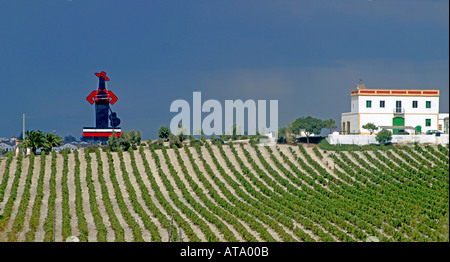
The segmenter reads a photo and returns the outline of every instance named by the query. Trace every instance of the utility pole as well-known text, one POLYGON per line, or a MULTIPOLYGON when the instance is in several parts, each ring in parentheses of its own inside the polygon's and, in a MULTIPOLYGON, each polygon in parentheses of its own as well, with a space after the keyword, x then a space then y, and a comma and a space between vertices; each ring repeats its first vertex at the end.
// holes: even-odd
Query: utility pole
POLYGON ((22 139, 24 142, 25 138, 25 113, 23 113, 23 132, 22 136, 23 135, 22 139))

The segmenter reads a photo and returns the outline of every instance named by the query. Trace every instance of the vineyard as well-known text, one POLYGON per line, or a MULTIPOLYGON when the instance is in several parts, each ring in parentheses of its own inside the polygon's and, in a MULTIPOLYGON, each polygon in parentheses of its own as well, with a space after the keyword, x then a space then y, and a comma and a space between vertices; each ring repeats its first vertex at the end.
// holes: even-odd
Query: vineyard
POLYGON ((206 143, 202 146, 187 146, 177 149, 150 149, 142 146, 136 150, 113 152, 106 152, 99 148, 89 154, 87 150, 15 157, 10 154, 0 160, 0 242, 61 242, 72 236, 77 236, 81 242, 335 242, 363 242, 373 235, 383 242, 398 241, 439 242, 449 240, 449 146, 412 145, 362 151, 333 151, 305 145, 281 145, 267 147, 245 144, 213 145, 206 143))

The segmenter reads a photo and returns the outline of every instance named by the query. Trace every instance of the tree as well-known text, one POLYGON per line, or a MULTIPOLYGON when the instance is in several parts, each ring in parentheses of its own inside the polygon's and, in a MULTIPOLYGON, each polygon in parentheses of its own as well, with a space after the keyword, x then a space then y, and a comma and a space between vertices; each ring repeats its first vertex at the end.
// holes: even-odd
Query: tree
POLYGON ((171 134, 169 137, 169 144, 171 148, 181 148, 183 145, 181 140, 180 142, 179 136, 178 136, 171 134))
POLYGON ((45 134, 42 131, 39 130, 35 131, 26 131, 26 137, 21 146, 23 148, 31 148, 32 154, 36 154, 37 149, 45 146, 46 144, 46 138, 45 134))
POLYGON ((141 131, 134 132, 136 131, 132 130, 128 132, 128 137, 130 141, 131 145, 140 145, 141 139, 141 131))
POLYGON ((375 124, 371 123, 368 123, 364 125, 363 124, 362 128, 369 130, 370 134, 371 136, 373 132, 377 130, 378 130, 378 128, 375 124))
POLYGON ((336 120, 330 119, 326 120, 323 121, 324 128, 326 128, 330 130, 330 134, 332 133, 332 129, 338 128, 337 127, 335 121, 336 120))
MULTIPOLYGON (((188 131, 187 130, 182 124, 178 124, 177 132, 176 135, 177 135, 180 142, 182 142, 188 138, 187 133, 188 135, 188 131)), ((170 140, 170 137, 169 138, 170 140)))
POLYGON ((278 130, 277 139, 277 143, 285 143, 286 141, 287 127, 280 127, 278 130))
POLYGON ((377 133, 376 138, 376 139, 380 144, 384 145, 384 144, 392 139, 392 135, 391 131, 384 129, 381 130, 381 131, 377 133))
POLYGON ((236 123, 234 124, 233 125, 231 129, 232 133, 231 138, 233 140, 237 140, 238 138, 238 134, 237 136, 238 130, 238 128, 236 123))
POLYGON ((158 129, 158 134, 159 138, 164 139, 170 138, 169 137, 171 133, 170 128, 167 126, 160 126, 159 131, 158 129))
POLYGON ((115 152, 119 149, 120 145, 119 140, 117 137, 115 132, 113 132, 113 133, 108 139, 107 144, 110 150, 115 152))
POLYGON ((315 134, 320 134, 321 131, 324 127, 323 121, 319 119, 313 118, 310 116, 306 117, 304 117, 296 119, 295 121, 291 123, 291 128, 293 133, 298 135, 302 132, 304 132, 307 138, 307 143, 309 143, 309 136, 314 133, 315 134))
POLYGON ((46 152, 50 152, 51 151, 53 147, 62 145, 62 139, 59 135, 51 133, 47 133, 45 136, 45 140, 46 140, 43 147, 46 152))

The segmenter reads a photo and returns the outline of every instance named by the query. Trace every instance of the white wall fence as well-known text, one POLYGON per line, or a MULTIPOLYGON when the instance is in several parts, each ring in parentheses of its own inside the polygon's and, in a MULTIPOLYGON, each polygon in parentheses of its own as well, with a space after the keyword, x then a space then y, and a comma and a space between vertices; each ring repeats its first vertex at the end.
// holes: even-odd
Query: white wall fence
MULTIPOLYGON (((407 143, 420 143, 439 144, 443 145, 444 144, 449 144, 449 134, 441 134, 440 136, 432 135, 392 135, 391 143, 400 143, 398 144, 407 143)), ((335 134, 329 134, 326 139, 328 143, 332 145, 341 144, 353 144, 357 145, 380 144, 375 140, 376 135, 342 135, 334 133, 335 134)))

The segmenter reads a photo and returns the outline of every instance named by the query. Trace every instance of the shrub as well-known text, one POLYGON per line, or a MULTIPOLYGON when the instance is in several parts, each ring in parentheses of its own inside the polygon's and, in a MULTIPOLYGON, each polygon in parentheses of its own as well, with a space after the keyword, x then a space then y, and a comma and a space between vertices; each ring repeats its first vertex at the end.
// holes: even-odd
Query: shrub
POLYGON ((194 146, 198 145, 203 146, 203 142, 200 140, 191 140, 190 142, 190 146, 194 146))
POLYGON ((169 144, 171 148, 181 148, 182 146, 182 142, 180 140, 179 136, 178 136, 171 134, 169 137, 169 144))
POLYGON ((218 143, 223 144, 224 144, 224 140, 220 138, 211 137, 211 140, 210 140, 212 144, 217 145, 218 143))
POLYGON ((98 147, 99 146, 90 145, 86 147, 85 150, 86 151, 89 153, 95 153, 95 152, 98 147))
POLYGON ((149 148, 152 149, 160 149, 164 147, 164 143, 162 139, 161 138, 156 141, 147 143, 149 144, 149 148))
POLYGON ((390 141, 392 138, 392 134, 389 130, 383 129, 376 135, 376 139, 379 143, 383 145, 390 141))

